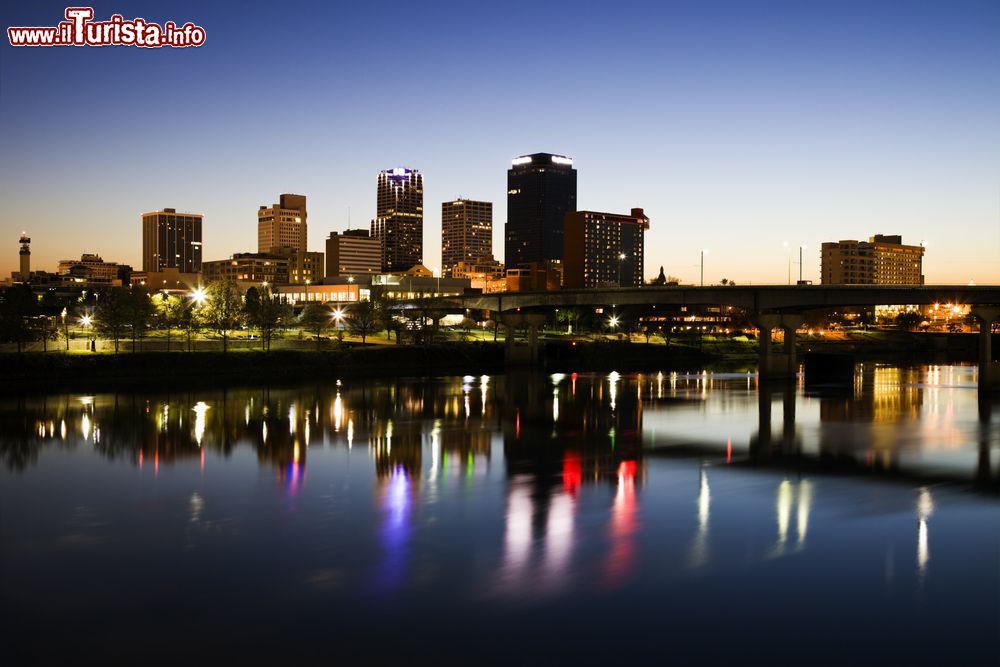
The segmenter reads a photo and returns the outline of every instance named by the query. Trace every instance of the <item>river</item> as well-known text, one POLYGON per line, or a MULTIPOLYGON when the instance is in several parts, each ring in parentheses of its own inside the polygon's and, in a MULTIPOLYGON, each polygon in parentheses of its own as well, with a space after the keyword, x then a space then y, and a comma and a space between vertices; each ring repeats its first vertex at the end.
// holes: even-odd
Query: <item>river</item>
POLYGON ((526 374, 380 380, 331 379, 319 384, 173 392, 28 396, 0 400, 0 619, 5 635, 0 664, 241 662, 305 660, 354 664, 612 664, 631 659, 681 664, 791 660, 812 664, 921 663, 996 664, 1000 611, 1000 404, 978 397, 974 366, 891 367, 868 364, 857 369, 854 386, 816 392, 801 386, 760 387, 753 375, 712 373, 526 374))

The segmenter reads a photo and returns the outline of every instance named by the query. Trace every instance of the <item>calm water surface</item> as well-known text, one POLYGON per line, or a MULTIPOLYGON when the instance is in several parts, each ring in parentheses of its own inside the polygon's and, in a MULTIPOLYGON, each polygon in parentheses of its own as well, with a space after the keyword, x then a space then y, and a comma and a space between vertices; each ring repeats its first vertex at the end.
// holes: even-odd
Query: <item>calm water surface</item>
POLYGON ((997 664, 1000 632, 1000 406, 979 399, 973 367, 928 367, 913 369, 865 366, 852 387, 831 394, 761 386, 747 375, 547 374, 365 381, 343 378, 320 385, 187 392, 55 395, 0 401, 0 612, 4 629, 0 664, 159 663, 319 661, 374 665, 403 660, 417 664, 613 664, 635 658, 665 663, 757 662, 997 664))

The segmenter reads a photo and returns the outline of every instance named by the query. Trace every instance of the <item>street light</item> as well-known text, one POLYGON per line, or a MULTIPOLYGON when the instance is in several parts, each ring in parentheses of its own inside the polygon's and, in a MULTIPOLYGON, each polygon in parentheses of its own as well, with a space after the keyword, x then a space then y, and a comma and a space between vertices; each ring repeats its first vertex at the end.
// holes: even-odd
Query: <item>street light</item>
POLYGON ((704 259, 705 255, 709 253, 709 249, 701 249, 701 260, 700 265, 701 269, 700 274, 700 286, 704 286, 704 259))
POLYGON ((199 306, 203 305, 207 299, 207 295, 206 291, 204 287, 198 286, 192 290, 191 294, 191 298, 194 303, 199 306))
POLYGON ((618 287, 621 288, 622 284, 622 267, 625 260, 627 256, 625 252, 620 252, 618 258, 619 258, 618 277, 618 287))
POLYGON ((66 349, 67 353, 69 350, 68 326, 66 321, 67 313, 67 309, 68 308, 64 307, 61 312, 62 324, 63 324, 66 349))
POLYGON ((799 283, 801 283, 803 279, 803 251, 807 246, 803 245, 799 245, 799 283))

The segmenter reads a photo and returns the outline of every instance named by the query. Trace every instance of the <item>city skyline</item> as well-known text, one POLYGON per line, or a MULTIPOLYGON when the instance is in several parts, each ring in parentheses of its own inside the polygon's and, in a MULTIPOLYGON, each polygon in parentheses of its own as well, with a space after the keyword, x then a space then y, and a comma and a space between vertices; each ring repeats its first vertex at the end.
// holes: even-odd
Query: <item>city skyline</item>
MULTIPOLYGON (((495 252, 501 256, 507 217, 505 172, 515 156, 542 151, 571 156, 579 175, 578 210, 626 211, 639 203, 655 223, 646 236, 646 278, 660 270, 696 283, 700 250, 707 247, 705 282, 784 283, 799 245, 806 245, 803 278, 819 282, 821 242, 893 234, 928 245, 924 271, 928 283, 1000 283, 1000 131, 994 114, 1000 103, 1000 47, 991 28, 1000 18, 996 3, 964 2, 960 8, 913 2, 903 12, 887 3, 852 3, 807 8, 778 2, 754 9, 626 4, 612 12, 583 6, 571 17, 554 6, 538 7, 528 25, 488 8, 456 13, 441 5, 394 9, 388 29, 367 47, 350 34, 385 17, 372 8, 290 9, 278 16, 259 8, 187 3, 136 12, 125 3, 94 7, 99 19, 116 12, 157 20, 190 19, 205 27, 209 38, 200 49, 0 49, 0 115, 6 138, 0 218, 10 249, 0 254, 3 275, 19 269, 13 238, 24 230, 32 237, 32 267, 43 270, 85 252, 139 267, 139 213, 168 207, 204 214, 204 260, 214 260, 254 249, 255 210, 280 192, 300 192, 310 198, 309 250, 321 250, 330 231, 367 225, 376 213, 371 178, 389 165, 409 165, 425 176, 424 264, 440 264, 439 204, 460 197, 493 202, 495 252), (399 84, 408 101, 393 122, 413 124, 413 132, 386 132, 396 93, 379 92, 379 69, 392 52, 420 61, 421 78, 399 84), (267 77, 287 75, 303 104, 276 107, 258 103, 267 77), (303 39, 259 53, 245 33, 247 26, 303 32, 303 39), (443 47, 419 36, 442 24, 487 26, 443 47), (604 32, 628 34, 630 47, 612 55, 580 46, 604 32), (197 102, 188 108, 142 106, 141 99, 172 89, 197 102), (536 63, 524 48, 541 37, 563 45, 536 63), (471 94, 446 108, 436 103, 459 81, 471 94), (271 146, 294 147, 279 163, 264 157, 271 146), (320 39, 329 21, 343 27, 337 39, 320 39), (609 107, 588 103, 594 95, 617 101, 609 107), (303 63, 298 72, 286 74, 291 61, 303 63)), ((9 25, 54 25, 65 6, 44 2, 10 11, 9 25)))

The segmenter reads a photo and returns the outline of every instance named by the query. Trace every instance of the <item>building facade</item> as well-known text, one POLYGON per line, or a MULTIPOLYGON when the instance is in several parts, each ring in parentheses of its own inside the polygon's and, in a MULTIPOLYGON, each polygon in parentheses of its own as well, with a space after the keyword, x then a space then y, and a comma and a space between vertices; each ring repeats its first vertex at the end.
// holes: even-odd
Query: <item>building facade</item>
POLYGON ((454 268, 461 263, 473 265, 493 262, 492 238, 493 230, 491 202, 458 199, 442 203, 442 221, 441 252, 442 275, 448 276, 452 275, 454 268))
POLYGON ((202 269, 202 231, 203 215, 190 213, 177 213, 175 208, 166 208, 161 211, 142 214, 143 238, 142 270, 146 272, 157 272, 173 268, 182 273, 199 273, 202 269))
POLYGON ((529 263, 563 259, 564 250, 563 237, 563 219, 566 214, 576 211, 577 175, 571 159, 559 155, 536 153, 515 158, 508 172, 507 219, 505 230, 505 263, 508 268, 517 268, 529 263))
POLYGON ((260 206, 258 210, 258 253, 271 253, 281 250, 307 251, 307 216, 306 195, 280 194, 279 202, 270 206, 260 206))
POLYGON ((131 267, 113 262, 106 262, 97 254, 84 253, 79 260, 61 260, 58 264, 57 273, 61 276, 68 276, 71 281, 92 284, 113 284, 117 281, 122 280, 127 284, 129 279, 127 275, 131 273, 131 267))
POLYGON ((821 249, 821 284, 830 284, 924 285, 922 270, 922 261, 925 249, 922 245, 904 245, 900 235, 875 235, 867 241, 845 240, 823 243, 821 249))
POLYGON ((564 221, 563 286, 571 288, 619 287, 637 287, 642 285, 644 272, 644 233, 649 227, 649 221, 642 208, 632 208, 629 215, 590 211, 579 211, 566 214, 564 221))
POLYGON ((203 279, 207 283, 219 280, 232 280, 238 282, 267 284, 272 285, 281 285, 289 283, 289 257, 280 255, 263 253, 239 253, 233 255, 230 259, 207 261, 203 263, 203 279))
POLYGON ((401 167, 380 171, 377 180, 377 206, 376 217, 371 223, 371 237, 379 240, 381 251, 381 269, 385 272, 403 272, 423 261, 423 177, 417 170, 401 167))
POLYGON ((326 277, 372 275, 380 273, 382 260, 381 245, 379 239, 371 237, 369 230, 361 229, 355 229, 339 233, 331 232, 326 242, 326 277))

